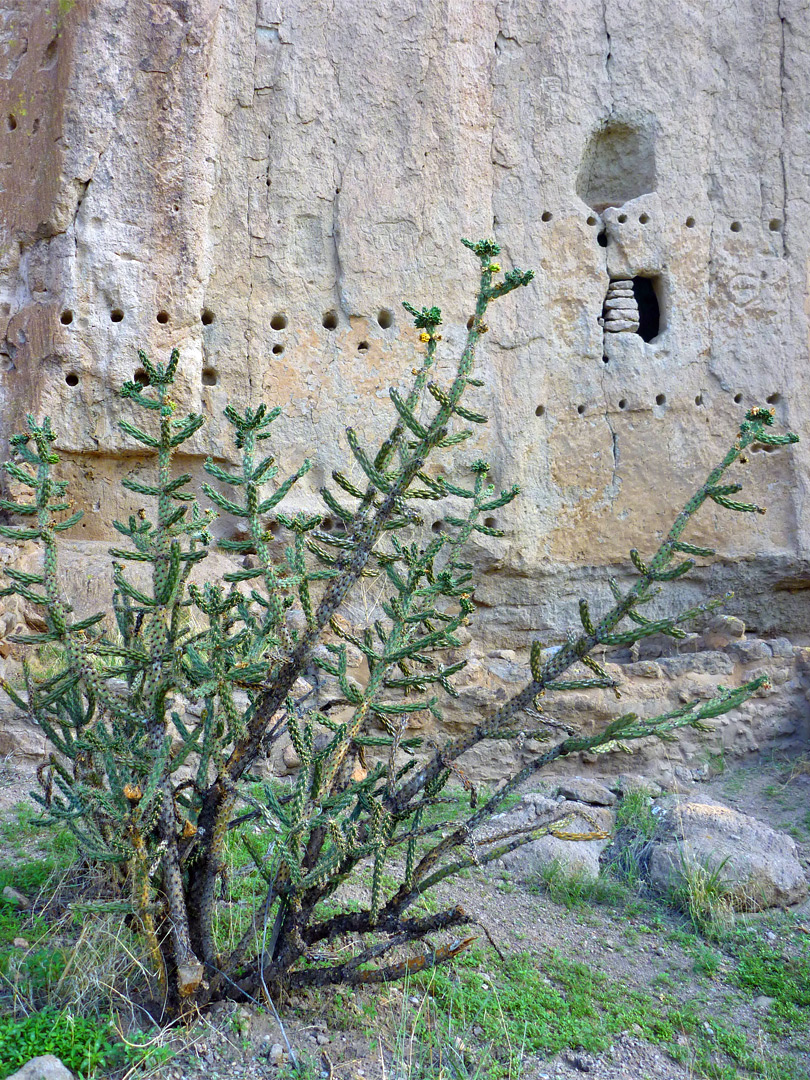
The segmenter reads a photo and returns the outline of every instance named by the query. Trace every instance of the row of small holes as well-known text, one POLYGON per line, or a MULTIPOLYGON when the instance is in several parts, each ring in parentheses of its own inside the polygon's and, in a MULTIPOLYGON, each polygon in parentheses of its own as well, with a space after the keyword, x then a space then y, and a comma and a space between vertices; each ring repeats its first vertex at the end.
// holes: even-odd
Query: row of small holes
MULTIPOLYGON (((434 533, 439 533, 444 531, 445 522, 440 519, 433 522, 431 528, 434 533)), ((493 517, 486 517, 483 523, 487 528, 497 528, 497 519, 493 517)))
MULTIPOLYGON (((778 393, 773 393, 766 398, 767 403, 771 405, 777 405, 781 400, 781 395, 778 393)), ((663 406, 666 402, 666 397, 663 393, 659 393, 655 399, 656 405, 663 406)), ((541 417, 545 415, 546 411, 545 405, 538 405, 535 410, 535 416, 541 417)), ((577 406, 577 412, 580 416, 585 414, 587 407, 583 402, 577 406)), ((702 394, 697 394, 694 400, 696 406, 702 406, 704 402, 702 394)), ((618 401, 618 408, 624 410, 627 406, 627 400, 623 398, 618 401)), ((737 404, 742 403, 742 393, 736 393, 732 400, 737 404)))
MULTIPOLYGON (((213 367, 206 367, 202 369, 201 377, 201 381, 204 386, 216 386, 219 380, 218 372, 213 367)), ((139 368, 134 373, 133 378, 136 383, 144 387, 149 385, 149 380, 146 372, 143 368, 139 368)), ((73 372, 68 372, 65 377, 65 383, 71 387, 76 387, 79 383, 79 377, 77 373, 73 372)))
MULTIPOLYGON (((213 324, 215 317, 214 313, 208 309, 204 309, 200 316, 202 324, 206 326, 213 324)), ((125 316, 123 310, 119 308, 115 308, 110 311, 110 320, 114 323, 119 323, 123 321, 125 316)), ((65 309, 60 316, 60 322, 64 325, 70 325, 73 321, 74 316, 73 311, 69 309, 65 309)), ((160 310, 156 316, 156 320, 159 324, 164 325, 170 321, 170 316, 166 311, 160 310)))
MULTIPOLYGON (((332 331, 338 329, 339 323, 337 312, 331 310, 324 313, 322 317, 322 324, 325 329, 332 331)), ((389 329, 393 324, 393 313, 387 309, 382 309, 377 313, 376 320, 381 329, 389 329)), ((282 313, 276 313, 271 317, 270 326, 275 331, 284 331, 288 325, 288 320, 286 315, 282 313)), ((357 347, 364 350, 368 348, 368 342, 363 342, 357 347)))

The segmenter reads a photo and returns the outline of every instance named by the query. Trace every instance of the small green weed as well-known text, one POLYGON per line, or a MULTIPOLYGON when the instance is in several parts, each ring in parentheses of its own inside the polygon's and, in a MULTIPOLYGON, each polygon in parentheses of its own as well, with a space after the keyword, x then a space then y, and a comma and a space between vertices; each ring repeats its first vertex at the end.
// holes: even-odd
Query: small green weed
POLYGON ((97 1075, 100 1071, 127 1064, 129 1060, 128 1048, 119 1041, 110 1018, 85 1018, 68 1013, 43 1010, 21 1019, 8 1016, 0 1018, 0 1080, 21 1068, 31 1058, 47 1054, 54 1054, 72 1071, 86 1077, 97 1075))

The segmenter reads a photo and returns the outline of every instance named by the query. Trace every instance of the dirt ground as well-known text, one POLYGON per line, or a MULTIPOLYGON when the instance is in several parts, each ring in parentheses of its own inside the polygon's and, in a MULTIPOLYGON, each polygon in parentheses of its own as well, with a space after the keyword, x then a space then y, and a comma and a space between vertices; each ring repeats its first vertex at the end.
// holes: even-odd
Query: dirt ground
MULTIPOLYGON (((542 888, 515 886, 496 870, 489 874, 480 873, 438 889, 438 903, 461 902, 481 923, 505 957, 530 953, 541 973, 551 955, 586 964, 618 988, 632 986, 664 1001, 663 991, 680 1002, 698 1001, 707 1032, 718 1021, 743 1034, 751 1045, 761 1047, 766 1061, 770 1052, 788 1053, 795 1064, 794 1076, 810 1075, 810 1050, 807 1027, 776 1039, 763 1020, 770 999, 737 993, 726 978, 734 963, 719 950, 709 973, 698 974, 694 941, 683 936, 684 916, 666 903, 647 897, 639 904, 585 901, 573 903, 542 888)), ((481 1076, 469 1047, 458 1042, 473 1036, 462 1031, 447 1062, 414 1060, 413 1017, 426 1006, 430 988, 390 986, 339 994, 331 990, 299 997, 282 1005, 283 1026, 294 1052, 307 1065, 302 1075, 327 1080, 392 1080, 406 1077, 451 1080, 481 1076)), ((154 1038, 172 1046, 174 1056, 151 1071, 167 1080, 195 1077, 229 1080, 284 1076, 290 1065, 283 1033, 266 1011, 225 1002, 180 1037, 164 1033, 154 1038)), ((711 797, 794 835, 804 869, 810 872, 810 758, 788 757, 743 765, 714 762, 714 774, 707 781, 690 785, 690 795, 711 797)), ((662 1044, 646 1040, 641 1027, 634 1025, 616 1034, 607 1050, 592 1054, 573 1045, 551 1057, 525 1054, 520 1073, 504 1071, 502 1075, 529 1080, 592 1077, 602 1080, 686 1080, 698 1076, 751 1075, 746 1071, 706 1072, 706 1065, 690 1059, 690 1033, 674 1034, 680 1064, 662 1044)), ((797 929, 810 935, 810 902, 788 915, 777 913, 736 917, 753 925, 766 941, 778 943, 797 929)), ((33 785, 30 771, 6 768, 0 781, 0 821, 9 816, 33 785)), ((498 984, 503 963, 492 948, 487 948, 485 977, 498 984)), ((14 860, 19 852, 0 849, 0 861, 14 860)))

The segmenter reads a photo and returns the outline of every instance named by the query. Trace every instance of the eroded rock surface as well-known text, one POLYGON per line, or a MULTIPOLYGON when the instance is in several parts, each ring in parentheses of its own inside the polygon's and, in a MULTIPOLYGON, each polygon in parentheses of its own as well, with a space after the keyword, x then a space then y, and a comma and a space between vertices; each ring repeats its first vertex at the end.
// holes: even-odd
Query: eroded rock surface
MULTIPOLYGON (((288 509, 314 509, 320 487, 347 458, 342 429, 351 421, 371 440, 388 432, 387 390, 412 367, 419 345, 399 302, 442 305, 445 356, 461 347, 476 267, 457 238, 495 234, 508 264, 536 267, 534 283, 497 306, 480 353, 477 406, 491 415, 490 428, 446 457, 446 477, 463 481, 469 460, 486 455, 498 487, 517 481, 525 495, 493 523, 508 530, 505 539, 479 536, 471 556, 480 571, 475 649, 449 727, 461 725, 515 689, 532 634, 554 643, 576 619, 582 593, 607 601, 606 569, 625 565, 631 545, 646 553, 731 440, 748 407, 770 403, 780 420, 806 435, 808 409, 808 260, 806 140, 810 28, 797 0, 733 0, 702 18, 691 5, 585 0, 575 8, 516 0, 384 0, 375 6, 319 0, 184 0, 3 0, 0 66, 0 442, 20 426, 26 410, 53 416, 74 502, 87 513, 64 551, 80 608, 110 607, 97 560, 112 536, 111 520, 138 510, 142 499, 119 488, 122 476, 148 477, 149 463, 118 429, 120 383, 137 375, 139 346, 160 359, 179 346, 184 364, 177 402, 209 418, 181 466, 198 476, 207 453, 227 463, 235 454, 221 413, 226 401, 282 403, 273 452, 288 471, 317 449, 317 464, 296 490, 288 509)), ((786 634, 804 640, 809 572, 806 440, 794 452, 752 452, 747 497, 769 503, 769 515, 704 514, 688 539, 717 546, 723 558, 695 579, 667 587, 671 607, 729 588, 756 641, 744 642, 734 621, 717 626, 700 659, 644 653, 621 660, 642 703, 653 707, 763 668, 775 674, 774 691, 718 725, 720 746, 735 753, 802 735, 804 687, 786 634)), ((616 712, 608 696, 579 694, 559 706, 561 719, 586 727, 616 712)), ((517 761, 499 742, 470 766, 493 779, 517 761)), ((24 622, 26 612, 10 606, 0 613, 0 644, 24 622)), ((222 515, 215 527, 220 536, 237 536, 239 523, 222 515)), ((670 774, 692 753, 687 743, 666 766, 670 774)), ((660 754, 657 745, 639 750, 641 766, 660 754)))
POLYGON ((697 874, 717 882, 717 892, 727 896, 735 909, 742 911, 753 911, 799 903, 808 896, 807 879, 798 860, 795 841, 785 833, 777 831, 760 821, 722 805, 681 800, 671 809, 662 823, 661 834, 651 853, 649 867, 651 884, 661 890, 683 889, 697 874))

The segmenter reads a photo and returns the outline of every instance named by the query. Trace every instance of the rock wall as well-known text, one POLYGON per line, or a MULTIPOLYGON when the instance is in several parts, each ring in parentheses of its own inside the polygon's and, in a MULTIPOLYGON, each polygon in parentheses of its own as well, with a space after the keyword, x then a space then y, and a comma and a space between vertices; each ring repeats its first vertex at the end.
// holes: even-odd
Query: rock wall
MULTIPOLYGON (((183 404, 211 418, 183 466, 197 472, 206 453, 228 460, 232 453, 220 412, 227 400, 282 403, 275 453, 287 468, 318 447, 318 463, 295 498, 308 507, 333 467, 347 462, 342 430, 349 421, 371 436, 385 430, 387 390, 413 362, 418 344, 399 301, 443 306, 448 357, 460 342, 471 306, 475 266, 457 238, 495 234, 509 263, 537 268, 535 282, 496 307, 481 355, 481 406, 493 417, 488 432, 456 454, 449 476, 482 451, 493 461, 496 485, 519 482, 525 495, 498 519, 508 537, 479 542, 481 634, 498 647, 523 647, 530 632, 557 633, 576 621, 575 603, 583 588, 601 594, 605 566, 624 566, 631 545, 648 551, 695 484, 724 450, 751 404, 771 402, 780 421, 807 436, 808 392, 808 7, 797 0, 738 0, 712 8, 637 0, 540 3, 523 0, 306 0, 0 0, 0 437, 18 429, 25 410, 53 415, 76 503, 88 512, 74 539, 100 544, 130 503, 112 480, 145 464, 115 425, 122 408, 114 392, 138 367, 136 347, 162 358, 177 344, 184 359, 183 404)), ((807 438, 795 451, 752 455, 746 492, 771 507, 766 518, 706 512, 692 539, 717 544, 727 557, 670 593, 673 605, 714 588, 737 587, 734 609, 761 635, 808 632, 808 446, 807 438)))

